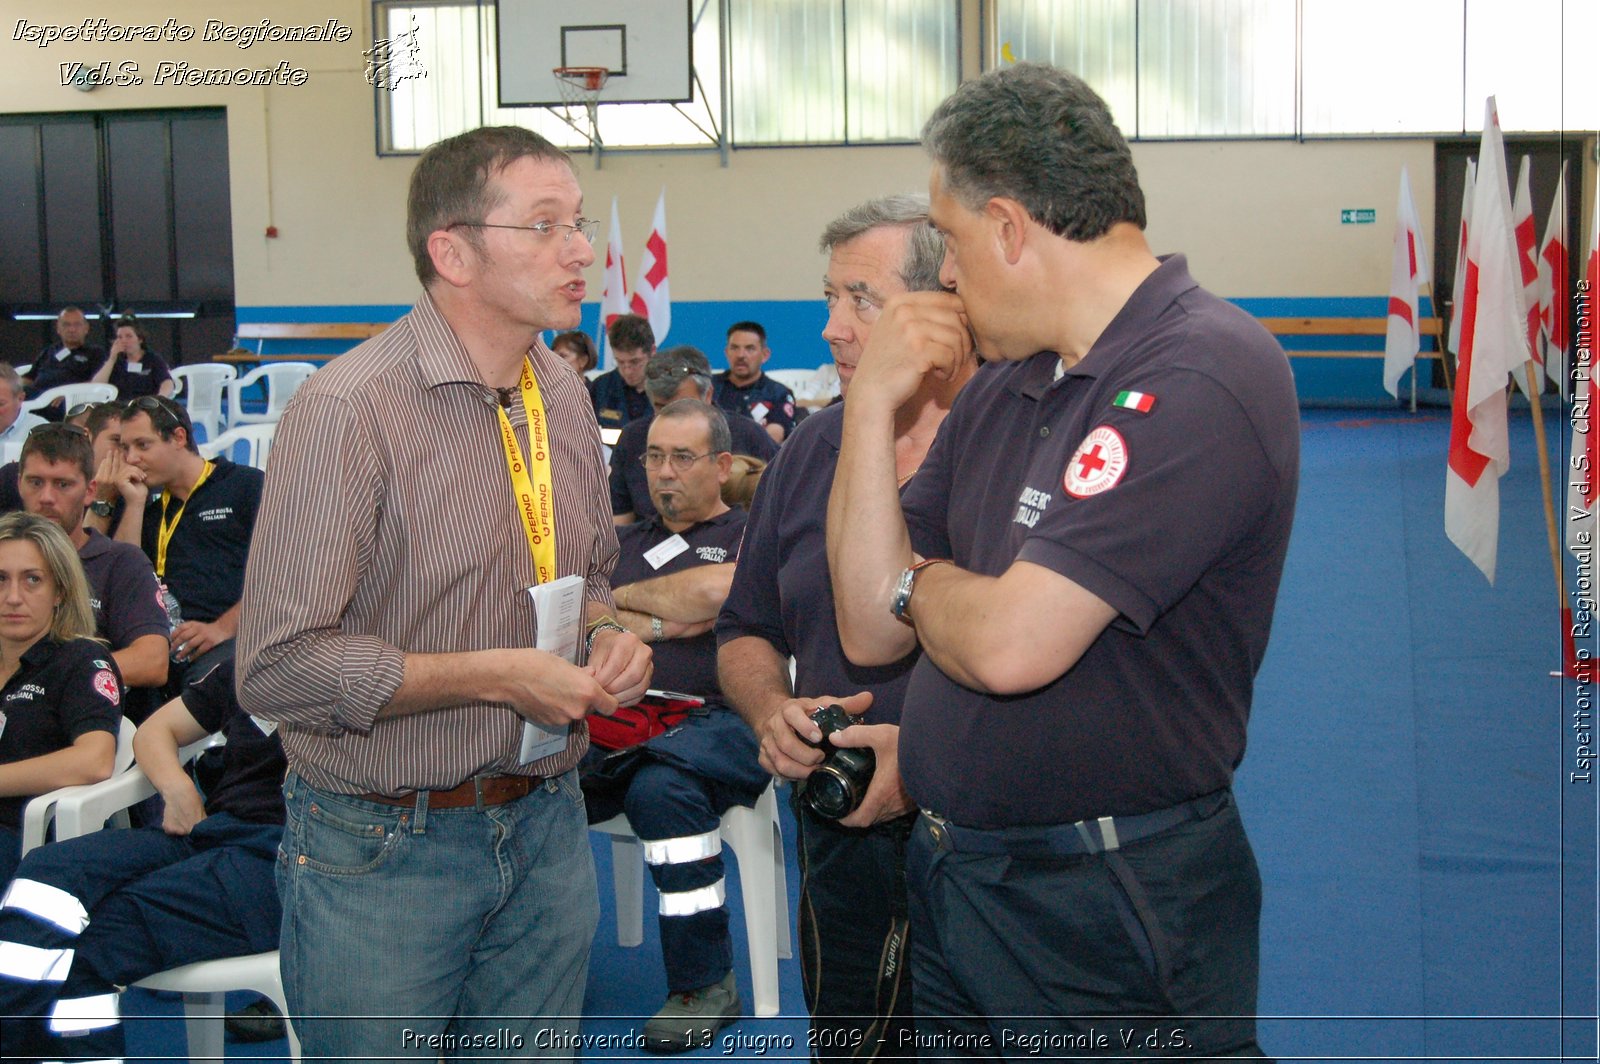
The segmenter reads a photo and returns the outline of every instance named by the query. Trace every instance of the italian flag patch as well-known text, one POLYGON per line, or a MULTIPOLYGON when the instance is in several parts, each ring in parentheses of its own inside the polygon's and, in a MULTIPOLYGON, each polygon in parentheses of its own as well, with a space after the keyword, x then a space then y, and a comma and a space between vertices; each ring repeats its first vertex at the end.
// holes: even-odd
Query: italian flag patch
POLYGON ((1121 391, 1114 398, 1113 405, 1122 408, 1134 410, 1141 413, 1149 413, 1155 402, 1155 397, 1145 393, 1134 391, 1121 391))

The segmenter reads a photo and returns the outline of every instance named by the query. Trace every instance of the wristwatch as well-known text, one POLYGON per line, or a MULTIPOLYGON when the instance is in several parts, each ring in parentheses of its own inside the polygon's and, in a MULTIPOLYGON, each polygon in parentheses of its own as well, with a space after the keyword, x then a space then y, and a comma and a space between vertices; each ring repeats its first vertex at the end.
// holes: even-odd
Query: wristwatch
POLYGON ((890 607, 891 614, 898 619, 906 620, 905 613, 909 606, 914 588, 916 575, 921 570, 929 566, 943 562, 951 562, 951 559, 934 558, 923 560, 903 570, 898 579, 890 607))
POLYGON ((113 506, 111 502, 96 499, 91 503, 88 508, 92 513, 100 517, 109 518, 113 512, 113 506))

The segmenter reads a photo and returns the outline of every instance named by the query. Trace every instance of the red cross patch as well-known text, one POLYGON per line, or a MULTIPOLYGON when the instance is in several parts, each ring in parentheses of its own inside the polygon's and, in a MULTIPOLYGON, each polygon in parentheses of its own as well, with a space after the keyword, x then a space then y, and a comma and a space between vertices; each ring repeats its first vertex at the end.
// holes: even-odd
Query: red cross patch
POLYGON ((1111 489, 1119 482, 1126 470, 1128 462, 1128 451, 1124 439, 1115 429, 1108 426, 1100 426, 1091 431, 1080 444, 1069 460, 1063 479, 1064 490, 1073 497, 1086 498, 1111 489))
POLYGON ((111 670, 103 669, 96 673, 91 683, 96 691, 114 706, 120 705, 121 690, 120 685, 111 670))

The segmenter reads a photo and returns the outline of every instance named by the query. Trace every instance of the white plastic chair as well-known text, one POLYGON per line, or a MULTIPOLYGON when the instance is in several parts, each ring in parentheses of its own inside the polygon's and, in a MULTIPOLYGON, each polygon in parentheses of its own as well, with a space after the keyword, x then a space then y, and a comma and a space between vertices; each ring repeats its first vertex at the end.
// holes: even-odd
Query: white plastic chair
POLYGON ((223 417, 222 403, 225 384, 237 377, 237 369, 231 365, 212 363, 202 363, 177 367, 171 372, 176 388, 173 398, 182 401, 193 424, 206 430, 206 440, 212 440, 220 434, 223 417))
MULTIPOLYGON (((111 817, 127 808, 123 805, 106 806, 95 801, 96 788, 105 788, 130 771, 134 761, 132 742, 135 726, 125 717, 120 720, 111 778, 99 784, 74 785, 60 788, 30 799, 25 806, 22 829, 21 853, 25 853, 43 844, 53 821, 57 839, 71 838, 97 830, 111 817)), ((121 826, 126 826, 126 817, 122 816, 121 826)))
MULTIPOLYGON (((780 995, 777 960, 792 957, 784 853, 774 785, 769 785, 753 808, 734 806, 721 816, 720 834, 738 862, 756 1016, 777 1016, 780 995)), ((591 826, 591 830, 611 836, 618 945, 626 947, 639 946, 643 940, 643 846, 622 814, 603 822, 591 826)))
POLYGON ((208 459, 220 455, 236 462, 234 455, 237 445, 244 445, 246 449, 244 464, 265 470, 268 456, 276 430, 276 423, 245 425, 230 429, 199 446, 200 453, 208 459))
POLYGON ((240 425, 275 422, 279 419, 293 394, 319 367, 310 363, 298 362, 284 362, 261 366, 226 383, 227 403, 227 423, 230 429, 240 425), (267 399, 265 411, 249 412, 243 409, 243 395, 258 382, 264 382, 267 399))
POLYGON ((116 387, 110 384, 92 383, 80 383, 60 386, 48 389, 35 398, 22 403, 22 411, 30 411, 43 408, 59 399, 63 400, 63 410, 85 403, 99 403, 113 401, 119 396, 116 387))

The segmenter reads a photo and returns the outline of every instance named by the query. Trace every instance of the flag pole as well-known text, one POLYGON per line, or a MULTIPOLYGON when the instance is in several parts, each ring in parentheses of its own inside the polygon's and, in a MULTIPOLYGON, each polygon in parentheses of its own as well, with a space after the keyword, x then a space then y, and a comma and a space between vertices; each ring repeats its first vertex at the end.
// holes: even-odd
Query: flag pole
POLYGON ((1576 677, 1576 659, 1570 622, 1571 612, 1570 596, 1567 587, 1554 508, 1552 482, 1541 403, 1543 377, 1537 370, 1537 363, 1530 358, 1523 367, 1527 378, 1539 466, 1548 544, 1557 587, 1563 625, 1563 657, 1562 668, 1551 675, 1576 677))

